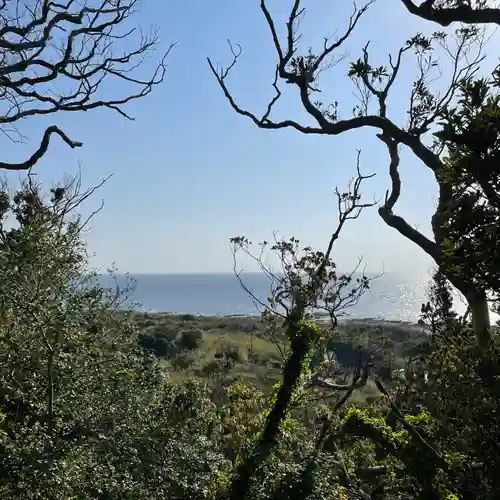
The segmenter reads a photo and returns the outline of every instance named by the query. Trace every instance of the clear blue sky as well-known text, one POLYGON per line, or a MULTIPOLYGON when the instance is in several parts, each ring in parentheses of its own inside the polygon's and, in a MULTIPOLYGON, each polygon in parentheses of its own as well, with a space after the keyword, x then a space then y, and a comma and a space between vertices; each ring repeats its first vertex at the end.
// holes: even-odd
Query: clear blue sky
MULTIPOLYGON (((85 185, 92 185, 108 174, 115 174, 99 192, 106 205, 94 221, 88 239, 95 266, 105 267, 114 261, 122 272, 217 272, 232 271, 228 240, 231 236, 243 234, 254 240, 269 239, 275 229, 285 236, 296 236, 311 246, 323 246, 336 220, 334 186, 345 186, 355 171, 356 148, 362 149, 362 168, 365 173, 378 172, 365 186, 366 197, 383 196, 388 185, 387 154, 375 138, 375 130, 357 131, 338 137, 322 138, 302 135, 292 130, 278 131, 258 130, 251 122, 232 111, 207 67, 206 56, 211 56, 216 63, 230 61, 226 38, 243 45, 243 54, 228 83, 241 105, 261 113, 271 95, 275 56, 269 34, 257 0, 235 1, 166 0, 144 1, 134 21, 147 28, 151 23, 159 26, 161 41, 157 56, 173 41, 179 42, 170 56, 167 80, 147 98, 127 108, 137 121, 130 122, 107 110, 30 119, 20 128, 31 140, 22 146, 0 143, 5 160, 25 159, 34 149, 48 123, 58 124, 74 139, 84 142, 84 148, 71 150, 57 138, 52 142, 49 153, 37 166, 38 177, 45 182, 57 181, 65 173, 74 173, 80 164, 85 185)), ((358 56, 363 45, 370 39, 372 53, 383 64, 387 53, 395 53, 403 41, 418 30, 429 30, 429 25, 408 16, 396 0, 379 0, 346 46, 346 61, 322 79, 323 99, 339 100, 343 117, 350 117, 354 100, 352 83, 344 76, 347 61, 358 56)), ((384 224, 373 209, 349 225, 335 253, 340 268, 348 268, 362 255, 370 271, 394 271, 421 278, 432 265, 425 255, 384 224)), ((427 231, 436 189, 429 173, 409 155, 405 154, 402 169, 404 188, 397 211, 422 230, 427 231)), ((309 11, 303 23, 303 46, 322 44, 322 37, 344 27, 352 7, 350 1, 305 1, 309 11)), ((409 59, 401 82, 390 102, 392 115, 404 122, 404 110, 408 100, 408 84, 416 63, 409 59)), ((275 117, 291 117, 311 123, 300 107, 296 91, 288 86, 275 117)), ((282 22, 291 1, 269 0, 269 6, 282 22)), ((109 91, 122 91, 119 82, 109 91)), ((99 195, 91 203, 99 205, 99 195)))

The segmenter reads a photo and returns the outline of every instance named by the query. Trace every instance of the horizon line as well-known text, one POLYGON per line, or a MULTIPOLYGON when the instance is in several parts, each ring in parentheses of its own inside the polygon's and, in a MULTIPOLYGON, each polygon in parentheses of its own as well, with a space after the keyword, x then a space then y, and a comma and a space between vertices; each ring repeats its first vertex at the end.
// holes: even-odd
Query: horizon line
MULTIPOLYGON (((237 275, 231 271, 164 271, 148 272, 126 271, 117 270, 117 271, 113 273, 108 271, 102 272, 95 272, 99 275, 109 274, 126 275, 156 276, 161 275, 165 276, 206 275, 237 275)), ((388 274, 393 274, 404 275, 404 273, 393 271, 373 271, 365 273, 368 275, 379 274, 382 276, 388 274)), ((265 275, 262 271, 240 271, 241 274, 265 275)), ((338 274, 342 274, 341 270, 338 274)))

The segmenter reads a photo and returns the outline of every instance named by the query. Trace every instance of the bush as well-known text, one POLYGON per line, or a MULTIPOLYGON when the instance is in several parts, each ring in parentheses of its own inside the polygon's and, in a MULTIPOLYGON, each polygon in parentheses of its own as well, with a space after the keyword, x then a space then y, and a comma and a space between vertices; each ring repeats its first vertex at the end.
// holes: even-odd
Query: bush
POLYGON ((218 359, 212 359, 204 365, 201 369, 201 375, 205 377, 210 377, 226 373, 233 367, 234 363, 232 360, 218 359))
POLYGON ((193 362, 193 359, 189 357, 186 353, 182 353, 175 356, 171 359, 171 365, 174 370, 178 370, 180 371, 185 370, 190 367, 193 362))
POLYGON ((178 344, 181 349, 190 350, 194 350, 198 348, 201 344, 203 339, 203 331, 197 328, 196 329, 184 330, 180 333, 178 344))
MULTIPOLYGON (((66 191, 52 201, 45 199, 29 181, 12 198, 0 193, 0 498, 13 500, 36 499, 64 500, 71 498, 121 500, 202 499, 215 474, 225 466, 223 456, 206 437, 212 410, 201 390, 191 391, 190 410, 177 411, 171 404, 179 389, 167 380, 165 368, 137 346, 137 326, 129 315, 115 313, 124 299, 119 290, 105 290, 89 275, 85 249, 81 236, 82 222, 72 210, 86 194, 76 195, 66 191)), ((142 345, 158 350, 166 347, 169 338, 150 333, 140 337, 142 345)))
POLYGON ((178 334, 178 329, 176 325, 168 323, 169 324, 159 324, 152 328, 151 333, 157 337, 162 338, 171 343, 174 344, 178 334))
POLYGON ((221 359, 230 360, 234 363, 239 362, 244 362, 244 360, 239 347, 237 345, 230 343, 225 343, 215 354, 215 359, 221 359))
POLYGON ((168 358, 176 354, 177 351, 175 341, 154 333, 144 333, 139 335, 138 344, 145 349, 153 352, 156 356, 168 358))

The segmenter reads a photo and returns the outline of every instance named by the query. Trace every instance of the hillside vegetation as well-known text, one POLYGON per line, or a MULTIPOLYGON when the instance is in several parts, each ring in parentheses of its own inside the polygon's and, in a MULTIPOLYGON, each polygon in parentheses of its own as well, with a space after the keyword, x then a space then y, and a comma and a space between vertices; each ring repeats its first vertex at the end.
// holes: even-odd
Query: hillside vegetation
MULTIPOLYGON (((193 376, 210 381, 217 375, 218 382, 229 383, 239 380, 250 382, 266 392, 278 381, 281 375, 283 359, 279 344, 270 338, 265 321, 255 317, 215 317, 153 313, 135 313, 133 319, 140 331, 139 343, 142 347, 155 353, 158 358, 164 360, 174 379, 184 380, 193 376)), ((429 338, 424 326, 409 325, 387 322, 352 320, 339 325, 329 337, 328 348, 338 362, 333 379, 347 381, 359 359, 358 346, 373 360, 373 372, 389 382, 401 379, 396 373, 405 368, 417 356, 426 354, 429 338)), ((371 382, 353 397, 358 400, 362 398, 375 399, 379 393, 371 382)))
MULTIPOLYGON (((272 295, 261 318, 150 314, 121 310, 134 285, 113 290, 102 288, 89 268, 83 234, 86 222, 75 209, 88 195, 76 181, 44 193, 29 177, 19 190, 1 192, 0 253, 0 498, 12 500, 242 500, 343 500, 376 498, 379 490, 387 500, 495 499, 498 488, 498 416, 500 361, 497 330, 491 330, 493 345, 486 351, 479 347, 470 320, 453 312, 449 283, 436 271, 421 318, 427 327, 357 321, 337 323, 337 314, 354 303, 371 286, 368 278, 339 274, 328 254, 301 246, 296 239, 279 241, 269 249, 290 264, 286 275, 274 276, 272 295), (318 318, 313 312, 320 307, 325 313, 318 318)), ((231 240, 235 252, 251 252, 252 245, 242 237, 231 240)))

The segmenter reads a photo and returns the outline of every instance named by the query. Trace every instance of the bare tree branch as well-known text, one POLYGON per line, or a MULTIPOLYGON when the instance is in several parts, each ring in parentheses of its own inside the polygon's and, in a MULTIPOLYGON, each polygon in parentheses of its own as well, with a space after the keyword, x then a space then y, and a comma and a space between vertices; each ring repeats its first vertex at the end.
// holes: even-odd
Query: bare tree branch
MULTIPOLYGON (((439 198, 436 210, 431 220, 434 240, 430 239, 409 224, 404 218, 393 213, 393 209, 399 198, 401 191, 401 182, 399 172, 400 159, 397 142, 383 134, 379 134, 379 138, 385 143, 389 151, 390 161, 389 171, 391 179, 391 191, 387 193, 385 202, 377 211, 386 224, 395 229, 402 235, 422 249, 441 267, 445 261, 445 255, 442 247, 445 236, 442 228, 452 194, 450 184, 444 180, 437 178, 439 189, 439 198)), ((450 282, 466 299, 471 308, 473 325, 478 341, 481 346, 489 345, 490 339, 490 321, 487 306, 485 311, 486 296, 485 292, 477 287, 473 280, 468 279, 460 273, 453 272, 446 272, 446 277, 450 282), (474 311, 473 304, 479 304, 481 308, 479 311, 474 311)))
MULTIPOLYGON (((32 8, 25 6, 14 9, 8 3, 0 4, 0 96, 5 107, 0 111, 0 128, 19 122, 26 117, 51 114, 63 111, 86 111, 98 108, 108 108, 129 119, 133 119, 122 107, 128 103, 148 95, 154 87, 163 81, 166 70, 166 58, 174 45, 170 46, 147 78, 141 78, 136 73, 137 68, 145 62, 157 44, 158 38, 156 30, 146 35, 134 27, 116 31, 128 24, 139 0, 87 0, 83 3, 70 0, 62 4, 47 0, 35 2, 32 8), (127 88, 121 97, 102 99, 97 96, 102 92, 102 86, 110 79, 121 80, 127 88), (130 41, 136 34, 140 35, 136 47, 117 55, 117 42, 124 40, 130 41)), ((29 160, 15 164, 1 163, 1 168, 16 170, 29 169, 44 155, 49 135, 56 131, 72 148, 82 144, 71 141, 57 128, 51 127, 45 133, 40 149, 29 160)))
POLYGON ((440 249, 436 242, 431 240, 407 223, 403 217, 393 214, 393 209, 401 194, 401 182, 399 172, 400 159, 397 142, 390 138, 382 134, 378 136, 386 145, 388 149, 390 157, 390 163, 389 172, 391 180, 391 189, 386 196, 385 203, 377 211, 386 224, 395 229, 401 234, 420 247, 429 255, 434 259, 438 261, 440 257, 440 249))
POLYGON ((233 269, 240 284, 257 306, 263 307, 261 313, 266 311, 284 319, 289 316, 291 309, 295 306, 294 295, 298 286, 312 286, 314 290, 308 290, 309 298, 303 306, 309 308, 327 311, 332 318, 340 311, 355 304, 359 297, 356 293, 344 296, 340 293, 352 280, 353 274, 358 271, 358 265, 351 274, 338 276, 333 273, 329 279, 322 275, 331 264, 331 254, 335 243, 338 239, 347 221, 356 219, 360 216, 363 209, 374 206, 377 202, 366 202, 362 200, 361 189, 363 182, 375 175, 362 175, 360 168, 361 152, 358 150, 356 160, 356 176, 349 184, 348 189, 342 192, 336 189, 338 212, 337 226, 331 235, 324 254, 319 252, 315 253, 309 246, 301 250, 298 239, 293 238, 289 241, 275 239, 275 244, 270 247, 267 241, 259 244, 260 252, 255 255, 250 249, 251 242, 243 237, 236 237, 231 239, 233 258, 233 269), (250 257, 269 280, 271 289, 271 301, 266 301, 256 296, 252 290, 244 283, 241 270, 237 269, 237 255, 239 251, 250 257), (265 263, 263 256, 266 249, 276 254, 282 266, 282 274, 275 273, 269 264, 265 263), (296 273, 301 269, 304 273, 300 280, 296 273), (302 269, 309 260, 307 270, 302 269))
POLYGON ((84 144, 80 142, 73 141, 60 129, 56 126, 51 126, 46 129, 39 147, 35 153, 27 160, 21 163, 14 163, 0 162, 0 168, 8 170, 27 170, 33 167, 44 155, 48 149, 51 135, 56 134, 60 136, 66 144, 67 144, 72 148, 80 147, 84 144))
MULTIPOLYGON (((208 56, 207 60, 210 68, 230 105, 237 113, 250 119, 261 129, 276 129, 291 128, 306 134, 331 135, 339 135, 347 131, 367 127, 376 128, 386 133, 400 143, 409 147, 426 165, 434 170, 439 168, 440 158, 421 142, 420 138, 398 126, 384 115, 375 115, 359 116, 349 119, 339 120, 336 116, 323 111, 311 101, 312 85, 324 60, 344 43, 354 30, 362 16, 373 2, 369 1, 366 5, 352 14, 347 29, 339 39, 330 43, 326 41, 322 51, 319 55, 298 56, 296 44, 298 39, 294 28, 300 15, 305 11, 300 8, 301 0, 295 0, 286 25, 287 38, 286 49, 280 43, 274 21, 264 1, 261 1, 261 8, 268 24, 278 57, 278 61, 275 74, 283 81, 296 85, 299 91, 301 101, 305 109, 316 120, 317 126, 309 126, 290 119, 277 121, 271 119, 272 109, 281 96, 276 77, 273 83, 275 94, 267 106, 262 117, 240 106, 233 97, 226 83, 230 73, 241 54, 241 46, 237 51, 231 50, 233 59, 227 68, 217 68, 208 56)), ((394 78, 400 66, 396 63, 394 78)), ((393 82, 392 80, 385 91, 388 92, 393 82)))

